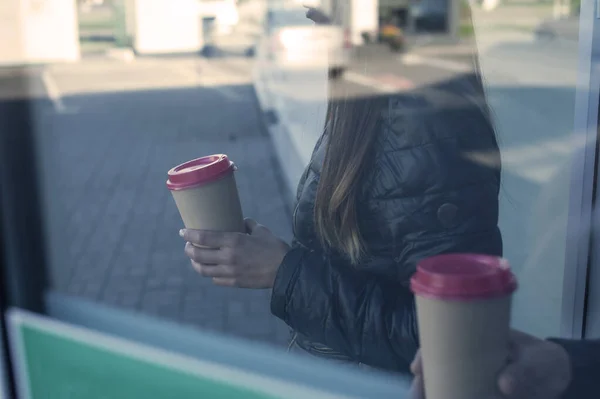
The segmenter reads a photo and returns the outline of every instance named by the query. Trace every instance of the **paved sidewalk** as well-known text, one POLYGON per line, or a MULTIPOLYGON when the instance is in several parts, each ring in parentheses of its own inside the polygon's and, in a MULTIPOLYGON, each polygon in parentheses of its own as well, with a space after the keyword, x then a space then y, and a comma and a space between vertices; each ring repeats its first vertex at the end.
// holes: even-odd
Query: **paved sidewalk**
POLYGON ((195 273, 183 252, 184 242, 177 236, 182 224, 173 200, 165 185, 167 169, 179 163, 206 154, 225 152, 240 166, 237 177, 245 214, 255 218, 287 240, 291 238, 289 209, 282 196, 274 150, 259 120, 251 83, 205 88, 201 81, 215 81, 227 75, 246 76, 248 67, 229 68, 231 64, 217 60, 215 65, 200 69, 194 68, 195 63, 177 65, 140 62, 136 65, 100 64, 93 68, 72 66, 50 71, 58 91, 67 86, 74 94, 60 97, 60 114, 47 103, 42 104, 37 115, 40 143, 44 164, 53 261, 53 286, 60 291, 122 308, 135 310, 224 333, 280 344, 288 338, 287 328, 269 313, 269 292, 216 287, 195 273), (120 80, 137 88, 126 91, 75 90, 74 86, 101 85, 107 86, 120 80), (182 67, 191 82, 167 88, 165 83, 173 75, 182 80, 182 67), (146 81, 146 86, 136 84, 137 79, 146 81))

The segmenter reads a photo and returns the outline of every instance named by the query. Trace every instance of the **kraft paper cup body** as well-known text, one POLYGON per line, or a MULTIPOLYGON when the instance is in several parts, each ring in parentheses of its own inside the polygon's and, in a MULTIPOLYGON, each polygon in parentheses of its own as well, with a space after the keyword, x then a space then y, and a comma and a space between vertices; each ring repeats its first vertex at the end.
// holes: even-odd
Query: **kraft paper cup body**
POLYGON ((506 364, 509 351, 509 338, 512 295, 516 288, 516 280, 506 260, 491 256, 468 254, 452 254, 428 258, 420 263, 411 281, 411 288, 415 293, 426 399, 500 399, 497 380, 499 373, 506 364))
POLYGON ((231 232, 245 232, 243 214, 234 173, 236 169, 235 165, 224 155, 212 155, 187 162, 170 170, 167 185, 173 196, 185 227, 191 229, 231 232))

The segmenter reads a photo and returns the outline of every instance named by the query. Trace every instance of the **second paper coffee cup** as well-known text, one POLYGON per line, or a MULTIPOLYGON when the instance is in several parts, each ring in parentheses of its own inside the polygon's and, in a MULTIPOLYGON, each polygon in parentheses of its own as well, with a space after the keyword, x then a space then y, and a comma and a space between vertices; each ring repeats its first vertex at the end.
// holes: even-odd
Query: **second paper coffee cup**
POLYGON ((172 169, 168 172, 167 186, 172 194, 184 224, 186 228, 213 231, 236 232, 245 232, 242 210, 234 174, 236 167, 224 154, 203 157, 187 162, 172 169))
POLYGON ((507 261, 501 258, 482 255, 464 254, 450 254, 428 258, 418 264, 417 271, 411 280, 411 289, 415 293, 426 399, 500 399, 497 382, 498 374, 506 363, 509 351, 509 336, 512 293, 516 290, 517 283, 507 261))

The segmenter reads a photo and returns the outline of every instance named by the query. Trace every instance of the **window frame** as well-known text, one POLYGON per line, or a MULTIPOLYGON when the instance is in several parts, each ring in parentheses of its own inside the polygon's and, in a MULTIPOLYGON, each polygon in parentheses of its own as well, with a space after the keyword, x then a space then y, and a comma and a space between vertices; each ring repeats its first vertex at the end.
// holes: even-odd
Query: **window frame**
POLYGON ((593 210, 598 204, 598 199, 595 193, 599 176, 597 163, 598 131, 598 114, 600 99, 600 21, 596 16, 596 0, 584 0, 581 7, 579 33, 579 53, 574 128, 573 137, 576 141, 585 143, 582 156, 575 156, 572 165, 570 188, 569 215, 567 233, 561 316, 561 335, 566 338, 581 339, 592 333, 585 327, 589 323, 590 311, 594 308, 600 307, 600 303, 593 304, 595 295, 590 295, 594 289, 600 290, 600 281, 596 283, 597 287, 593 289, 594 284, 589 285, 589 277, 596 278, 596 271, 600 271, 600 262, 594 254, 594 248, 600 248, 600 239, 592 235, 591 227, 594 215, 593 210))

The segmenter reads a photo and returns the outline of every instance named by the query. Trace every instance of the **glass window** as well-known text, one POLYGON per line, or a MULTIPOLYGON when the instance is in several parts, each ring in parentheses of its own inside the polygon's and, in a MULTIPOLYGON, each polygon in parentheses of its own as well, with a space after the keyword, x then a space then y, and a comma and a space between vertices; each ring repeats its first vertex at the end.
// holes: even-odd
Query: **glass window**
POLYGON ((566 6, 558 19, 551 4, 528 5, 503 5, 488 11, 477 9, 473 11, 480 62, 486 85, 486 92, 493 111, 502 158, 502 186, 500 196, 500 222, 505 248, 505 255, 511 262, 519 277, 520 287, 515 299, 513 320, 516 326, 543 336, 560 335, 563 294, 563 278, 566 266, 567 225, 572 174, 571 169, 574 157, 581 156, 585 144, 574 131, 575 100, 577 85, 579 50, 578 42, 579 14, 574 7, 566 6))
MULTIPOLYGON (((96 0, 58 7, 2 7, 0 19, 15 21, 9 46, 0 42, 0 100, 27 99, 34 136, 47 237, 49 291, 73 303, 84 301, 87 307, 65 306, 85 325, 86 311, 96 305, 158 320, 238 340, 245 360, 252 356, 244 344, 265 343, 264 353, 340 363, 395 373, 404 393, 409 365, 417 349, 417 324, 409 284, 417 263, 424 258, 450 252, 475 252, 507 257, 520 281, 511 316, 515 327, 543 337, 562 335, 565 317, 562 303, 575 293, 564 289, 569 269, 569 228, 577 229, 585 240, 584 220, 572 218, 573 192, 593 185, 575 161, 596 144, 575 128, 577 115, 587 116, 575 98, 588 88, 577 85, 589 58, 579 36, 579 2, 472 0, 370 1, 322 0, 303 8, 302 2, 180 0, 177 5, 157 0, 96 0), (12 75, 26 76, 26 87, 15 87, 12 75)), ((302 378, 317 381, 320 371, 303 371, 302 378)))
MULTIPOLYGON (((436 7, 427 7, 427 2, 415 3, 412 16, 405 21, 393 17, 400 12, 387 3, 379 9, 384 29, 377 35, 380 40, 394 48, 394 30, 386 30, 385 18, 405 32, 406 50, 397 57, 381 55, 385 50, 380 46, 378 55, 367 47, 359 47, 354 54, 354 62, 359 68, 348 68, 343 79, 326 82, 324 75, 289 74, 284 81, 273 80, 275 103, 283 104, 280 115, 290 127, 291 135, 304 160, 309 159, 312 151, 315 127, 322 125, 326 106, 322 94, 329 89, 329 96, 354 97, 366 94, 410 93, 424 87, 440 85, 479 67, 499 146, 502 173, 499 197, 499 224, 504 245, 504 255, 511 263, 519 279, 520 287, 515 299, 513 318, 514 325, 529 332, 544 336, 561 334, 564 275, 567 267, 576 267, 566 264, 567 230, 573 159, 583 153, 586 140, 579 132, 574 132, 579 52, 579 8, 577 4, 565 4, 559 8, 549 3, 514 4, 486 1, 477 3, 452 3, 454 20, 449 29, 459 44, 448 44, 442 36, 432 36, 415 28, 444 22, 436 20, 436 7)), ((369 5, 351 5, 349 14, 363 15, 360 36, 369 38, 368 22, 369 5)), ((484 163, 489 162, 491 167, 500 167, 495 158, 476 153, 469 155, 484 163)), ((291 174, 290 181, 296 180, 297 173, 291 174)))

